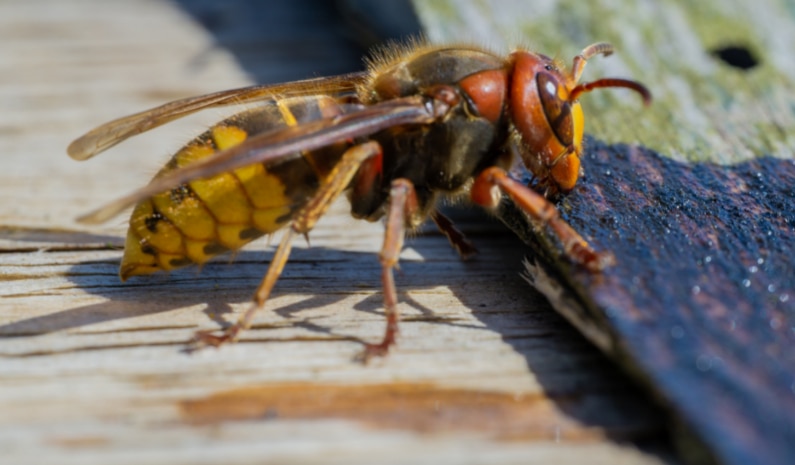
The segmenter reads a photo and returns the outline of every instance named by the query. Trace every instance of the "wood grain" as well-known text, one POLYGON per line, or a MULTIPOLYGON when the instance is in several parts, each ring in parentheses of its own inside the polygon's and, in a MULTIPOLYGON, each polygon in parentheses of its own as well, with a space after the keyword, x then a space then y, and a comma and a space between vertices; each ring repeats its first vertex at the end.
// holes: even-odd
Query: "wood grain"
POLYGON ((173 99, 248 84, 252 75, 259 80, 299 78, 359 68, 358 52, 338 51, 345 42, 329 23, 329 2, 314 2, 297 11, 295 2, 227 2, 220 4, 154 1, 17 1, 0 3, 0 91, 5 110, 0 113, 0 164, 0 369, 0 451, 4 463, 406 463, 563 463, 644 464, 677 462, 664 437, 660 412, 519 278, 527 249, 498 223, 483 216, 456 215, 457 222, 482 251, 477 260, 462 264, 440 234, 429 228, 408 242, 397 278, 403 320, 398 348, 387 358, 365 366, 352 361, 364 341, 378 340, 384 328, 376 254, 382 239, 382 225, 353 221, 344 203, 337 204, 311 234, 312 247, 299 243, 268 307, 237 345, 189 353, 184 345, 196 329, 216 329, 244 308, 271 257, 265 240, 237 254, 231 264, 224 259, 193 269, 119 283, 117 272, 125 221, 89 228, 75 224, 72 218, 145 183, 174 149, 224 115, 214 112, 174 123, 130 141, 86 164, 67 158, 65 148, 74 137, 104 121, 173 99))

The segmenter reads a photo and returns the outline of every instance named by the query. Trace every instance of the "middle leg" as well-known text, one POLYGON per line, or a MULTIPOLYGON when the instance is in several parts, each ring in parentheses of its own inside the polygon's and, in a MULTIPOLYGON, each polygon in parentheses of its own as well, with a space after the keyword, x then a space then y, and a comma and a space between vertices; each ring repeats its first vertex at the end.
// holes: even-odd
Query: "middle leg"
POLYGON ((407 179, 400 178, 393 181, 391 185, 383 246, 379 255, 382 268, 382 281, 385 311, 387 322, 384 336, 381 342, 377 344, 367 344, 362 357, 366 361, 375 356, 383 356, 387 354, 391 346, 395 344, 398 328, 399 315, 397 305, 397 293, 392 270, 397 267, 405 236, 407 219, 415 215, 418 209, 418 201, 413 184, 407 179))

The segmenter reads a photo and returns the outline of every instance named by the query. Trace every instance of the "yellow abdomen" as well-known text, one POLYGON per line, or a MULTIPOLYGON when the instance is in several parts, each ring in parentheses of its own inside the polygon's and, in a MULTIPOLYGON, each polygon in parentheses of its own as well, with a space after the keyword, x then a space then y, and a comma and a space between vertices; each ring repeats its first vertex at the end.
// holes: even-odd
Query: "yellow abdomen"
MULTIPOLYGON (((293 213, 311 197, 320 182, 343 152, 337 146, 330 150, 305 154, 301 157, 268 167, 259 163, 205 179, 192 181, 157 195, 136 205, 132 213, 120 270, 121 279, 173 269, 194 263, 201 264, 226 250, 237 250, 256 238, 276 231, 289 223, 293 213)), ((253 134, 326 116, 340 111, 330 97, 319 96, 290 99, 238 114, 214 126, 178 151, 157 176, 241 143, 253 134)))

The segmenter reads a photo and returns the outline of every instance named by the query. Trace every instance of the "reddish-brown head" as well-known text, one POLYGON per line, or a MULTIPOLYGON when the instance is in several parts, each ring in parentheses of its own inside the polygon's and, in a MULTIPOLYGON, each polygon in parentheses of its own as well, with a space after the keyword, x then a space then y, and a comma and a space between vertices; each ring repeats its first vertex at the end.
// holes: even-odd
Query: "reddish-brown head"
POLYGON ((589 58, 597 54, 609 55, 613 49, 609 44, 599 43, 587 47, 575 58, 570 72, 561 71, 553 60, 546 56, 525 51, 514 52, 511 56, 513 66, 510 93, 510 108, 512 120, 521 137, 523 145, 521 152, 525 165, 538 177, 546 181, 549 186, 561 192, 568 192, 576 185, 580 171, 580 156, 583 136, 584 118, 578 98, 580 94, 602 87, 624 87, 637 91, 648 105, 651 99, 649 91, 641 84, 628 80, 607 78, 584 84, 577 84, 585 64, 589 58))

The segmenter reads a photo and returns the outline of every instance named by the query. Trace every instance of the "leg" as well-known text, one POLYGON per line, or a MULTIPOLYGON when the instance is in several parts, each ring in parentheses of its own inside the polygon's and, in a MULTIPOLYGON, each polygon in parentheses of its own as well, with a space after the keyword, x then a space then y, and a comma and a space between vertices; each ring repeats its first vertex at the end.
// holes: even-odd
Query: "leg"
POLYGON ((194 341, 203 345, 209 345, 217 347, 227 342, 232 342, 236 341, 241 331, 249 328, 256 312, 263 307, 282 271, 291 251, 292 240, 295 234, 292 229, 288 229, 285 233, 265 276, 257 289, 252 303, 244 314, 239 318, 237 322, 223 331, 220 335, 216 335, 211 331, 198 331, 194 337, 194 341))
POLYGON ((464 261, 468 260, 478 253, 477 249, 453 223, 449 218, 437 210, 434 210, 431 217, 438 228, 448 239, 450 243, 464 261))
POLYGON ((290 227, 285 233, 265 276, 256 291, 251 305, 235 324, 225 329, 221 335, 215 335, 207 331, 199 331, 195 336, 195 341, 200 344, 218 346, 224 343, 235 341, 241 331, 249 328, 256 312, 263 308, 288 259, 291 250, 292 240, 296 233, 306 235, 353 178, 358 168, 365 159, 382 154, 379 143, 369 142, 348 149, 320 187, 313 198, 308 201, 306 205, 297 212, 290 227))
POLYGON ((390 193, 389 210, 387 215, 384 242, 379 257, 382 267, 382 281, 385 311, 387 322, 384 338, 379 344, 366 344, 363 360, 367 361, 373 356, 384 356, 395 342, 398 331, 398 324, 399 316, 397 306, 397 293, 393 276, 393 270, 397 265, 405 234, 406 218, 410 218, 416 212, 418 204, 414 187, 411 182, 405 179, 397 179, 392 182, 390 193))
POLYGON ((506 193, 526 214, 548 226, 563 245, 564 253, 574 262, 583 266, 592 271, 599 271, 612 264, 614 260, 612 254, 596 252, 573 228, 561 219, 556 207, 538 193, 509 177, 503 169, 496 167, 491 167, 483 171, 476 179, 471 191, 471 197, 474 202, 484 206, 491 207, 496 206, 499 201, 499 191, 506 193))

